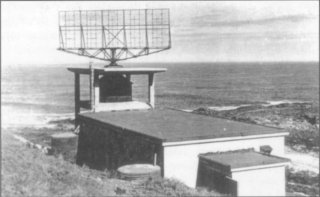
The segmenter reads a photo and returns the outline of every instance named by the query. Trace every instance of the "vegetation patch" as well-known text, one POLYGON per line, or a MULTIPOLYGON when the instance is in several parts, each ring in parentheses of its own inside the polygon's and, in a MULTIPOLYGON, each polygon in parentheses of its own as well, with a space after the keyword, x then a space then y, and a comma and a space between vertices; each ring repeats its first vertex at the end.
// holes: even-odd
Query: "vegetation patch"
POLYGON ((16 134, 25 138, 29 141, 33 143, 42 145, 43 146, 51 146, 51 135, 58 133, 67 132, 71 132, 74 130, 67 130, 55 128, 37 128, 27 127, 12 131, 16 134))
POLYGON ((290 129, 289 132, 289 136, 286 137, 286 144, 293 148, 295 150, 302 152, 307 152, 311 150, 317 152, 319 152, 319 130, 315 127, 310 127, 309 129, 305 129, 301 130, 297 129, 290 129))
POLYGON ((139 188, 143 189, 143 195, 151 196, 155 193, 160 193, 164 195, 165 196, 226 196, 224 195, 214 191, 208 191, 207 189, 203 188, 192 189, 188 187, 184 184, 179 181, 172 179, 162 179, 164 178, 153 179, 149 178, 149 179, 143 182, 136 187, 139 188))
POLYGON ((319 196, 319 174, 314 173, 310 171, 295 171, 294 169, 290 168, 287 171, 287 191, 291 193, 300 193, 310 196, 319 196))

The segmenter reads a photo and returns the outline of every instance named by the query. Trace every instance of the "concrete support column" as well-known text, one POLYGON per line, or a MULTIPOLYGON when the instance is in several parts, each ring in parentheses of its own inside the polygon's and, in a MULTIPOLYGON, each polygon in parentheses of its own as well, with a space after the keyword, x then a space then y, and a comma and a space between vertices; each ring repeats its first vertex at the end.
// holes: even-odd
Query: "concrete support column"
POLYGON ((80 112, 80 74, 78 73, 74 73, 75 77, 75 87, 74 91, 75 97, 75 127, 79 126, 78 125, 77 117, 80 112))
POLYGON ((94 80, 93 78, 94 83, 93 84, 94 90, 93 95, 94 93, 93 98, 93 107, 94 105, 93 111, 96 111, 98 106, 99 106, 100 100, 100 89, 99 78, 99 74, 94 72, 93 71, 93 76, 94 80))
POLYGON ((155 106, 155 89, 154 74, 152 73, 148 75, 148 93, 149 103, 153 109, 155 106))
POLYGON ((90 85, 89 83, 90 99, 90 107, 91 111, 94 111, 94 104, 95 106, 94 101, 94 69, 91 63, 90 66, 90 74, 89 79, 90 77, 89 81, 90 85))

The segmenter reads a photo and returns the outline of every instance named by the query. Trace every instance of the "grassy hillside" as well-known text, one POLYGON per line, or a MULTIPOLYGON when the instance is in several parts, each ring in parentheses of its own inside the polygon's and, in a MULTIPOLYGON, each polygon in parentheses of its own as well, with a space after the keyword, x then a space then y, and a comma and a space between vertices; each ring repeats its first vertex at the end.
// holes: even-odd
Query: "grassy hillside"
POLYGON ((205 190, 197 190, 189 188, 183 184, 173 180, 162 179, 142 181, 126 181, 117 179, 112 173, 93 170, 75 165, 63 160, 63 159, 45 155, 38 150, 30 148, 13 138, 11 134, 12 131, 6 130, 2 132, 2 189, 1 194, 8 197, 13 196, 113 196, 117 195, 122 196, 196 196, 217 196, 220 194, 213 192, 209 192, 205 190))

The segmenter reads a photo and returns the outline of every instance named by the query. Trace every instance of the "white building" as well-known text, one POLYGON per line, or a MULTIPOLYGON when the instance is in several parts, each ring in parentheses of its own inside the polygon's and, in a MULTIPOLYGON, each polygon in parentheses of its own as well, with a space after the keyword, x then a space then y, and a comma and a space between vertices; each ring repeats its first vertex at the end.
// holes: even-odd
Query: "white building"
POLYGON ((199 160, 198 155, 209 152, 228 151, 242 149, 253 148, 258 152, 261 146, 268 145, 272 147, 274 155, 280 156, 284 156, 284 138, 288 133, 276 128, 268 127, 199 115, 174 110, 162 109, 153 109, 155 110, 137 111, 129 111, 86 113, 79 115, 80 123, 79 150, 79 163, 93 164, 100 162, 108 168, 116 168, 122 165, 133 163, 152 163, 156 162, 162 169, 162 175, 167 178, 174 178, 179 180, 191 187, 196 187, 199 160), (118 153, 111 155, 98 148, 94 148, 98 142, 104 145, 106 151, 112 149, 118 153), (89 140, 96 135, 101 136, 95 140, 89 140), (95 153, 99 154, 93 157, 85 156, 95 153), (96 160, 93 158, 101 158, 96 160))
POLYGON ((214 153, 200 154, 199 171, 197 184, 200 186, 205 186, 224 192, 232 193, 233 195, 244 196, 286 196, 286 185, 285 168, 289 161, 288 159, 271 155, 268 155, 256 152, 252 149, 245 149, 247 150, 242 150, 214 153))
MULTIPOLYGON (((77 159, 79 165, 85 164, 89 167, 99 169, 116 169, 121 166, 129 164, 144 163, 160 165, 162 177, 177 179, 191 187, 196 187, 199 173, 199 153, 230 151, 252 148, 257 151, 263 146, 267 145, 273 148, 272 155, 284 156, 284 137, 289 134, 278 128, 268 127, 200 115, 169 109, 155 109, 155 86, 154 75, 167 69, 147 68, 94 68, 68 68, 75 74, 75 108, 76 126, 80 126, 77 159), (148 103, 135 101, 132 97, 131 75, 148 75, 148 103), (89 75, 89 100, 80 100, 80 75, 89 75), (82 108, 90 111, 81 112, 82 108)), ((247 173, 233 171, 234 175, 239 181, 239 194, 245 194, 249 187, 242 180, 254 175, 252 171, 247 173)), ((276 193, 282 194, 285 190, 284 183, 284 171, 281 167, 279 178, 272 187, 282 187, 276 193)), ((254 172, 267 174, 276 169, 268 169, 267 171, 260 170, 254 172)), ((265 180, 260 183, 265 184, 265 180)))

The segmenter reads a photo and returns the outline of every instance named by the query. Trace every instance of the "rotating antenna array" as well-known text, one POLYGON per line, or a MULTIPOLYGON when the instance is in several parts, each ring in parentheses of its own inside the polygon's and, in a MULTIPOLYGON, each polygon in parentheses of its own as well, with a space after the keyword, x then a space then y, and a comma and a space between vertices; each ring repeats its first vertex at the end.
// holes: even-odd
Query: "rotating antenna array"
POLYGON ((170 16, 169 9, 131 9, 129 10, 112 10, 74 11, 63 11, 59 12, 59 31, 60 45, 58 50, 82 56, 108 61, 111 63, 107 66, 116 66, 118 61, 139 57, 163 51, 171 48, 170 16))

